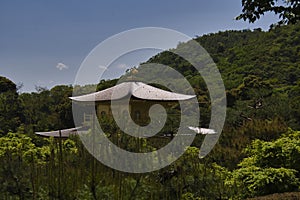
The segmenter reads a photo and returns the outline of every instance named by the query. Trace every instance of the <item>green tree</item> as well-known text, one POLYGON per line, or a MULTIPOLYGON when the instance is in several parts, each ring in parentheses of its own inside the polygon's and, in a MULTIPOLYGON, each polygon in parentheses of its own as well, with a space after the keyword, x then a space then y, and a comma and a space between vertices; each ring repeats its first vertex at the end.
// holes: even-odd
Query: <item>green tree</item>
POLYGON ((233 172, 233 179, 232 183, 235 184, 238 189, 238 196, 243 198, 259 196, 276 193, 281 193, 285 192, 298 191, 300 182, 296 175, 297 170, 282 168, 262 168, 254 166, 247 166, 249 167, 244 167, 233 172))
POLYGON ((53 118, 57 120, 55 124, 57 124, 56 125, 55 129, 59 129, 66 128, 74 127, 72 111, 72 101, 68 98, 73 95, 72 94, 73 89, 72 86, 71 86, 59 85, 61 86, 56 86, 50 90, 50 91, 49 95, 52 101, 52 105, 50 107, 50 111, 53 118))
POLYGON ((20 199, 29 199, 27 198, 35 199, 39 190, 38 179, 39 174, 38 173, 39 169, 45 164, 45 160, 49 152, 46 147, 37 147, 32 143, 32 139, 22 134, 14 133, 10 133, 5 136, 0 137, 0 163, 1 161, 0 170, 0 189, 0 199, 4 198, 5 196, 16 197, 16 196, 20 199))
POLYGON ((28 93, 24 93, 20 95, 21 102, 24 109, 23 113, 25 117, 25 123, 27 126, 27 131, 30 132, 39 131, 56 130, 64 128, 69 128, 74 127, 72 112, 72 102, 69 98, 72 94, 72 86, 60 85, 54 87, 50 90, 43 88, 38 88, 37 92, 28 93))
POLYGON ((277 23, 279 24, 283 24, 296 23, 300 18, 300 1, 298 0, 242 0, 242 7, 243 5, 242 13, 235 19, 243 19, 244 21, 248 20, 251 24, 257 20, 263 15, 268 12, 274 12, 275 14, 279 14, 279 19, 281 20, 277 23))
POLYGON ((234 181, 240 191, 240 196, 244 197, 251 197, 275 193, 298 191, 300 182, 299 180, 300 152, 300 132, 290 130, 286 133, 283 136, 276 140, 271 142, 267 142, 259 140, 254 140, 250 146, 244 150, 247 155, 239 165, 241 168, 233 171, 233 175, 232 184, 234 181))
POLYGON ((17 127, 21 124, 22 116, 22 111, 18 96, 16 84, 4 77, 0 77, 0 135, 6 134, 9 130, 14 131, 16 131, 17 127))
POLYGON ((241 20, 239 19, 243 19, 244 21, 248 20, 251 24, 257 20, 263 15, 268 12, 274 12, 275 14, 279 14, 279 19, 281 20, 277 23, 280 24, 287 24, 291 23, 293 24, 300 20, 300 1, 298 0, 280 0, 282 1, 276 0, 242 0, 242 4, 243 8, 242 13, 236 19, 241 20))

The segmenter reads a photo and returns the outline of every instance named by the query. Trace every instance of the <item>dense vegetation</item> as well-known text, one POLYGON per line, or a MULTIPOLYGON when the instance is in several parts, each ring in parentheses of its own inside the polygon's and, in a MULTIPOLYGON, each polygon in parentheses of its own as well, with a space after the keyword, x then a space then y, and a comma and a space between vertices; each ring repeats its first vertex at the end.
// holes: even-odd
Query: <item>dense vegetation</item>
MULTIPOLYGON (((96 161, 85 149, 78 138, 74 137, 65 140, 40 138, 34 135, 34 131, 45 131, 73 127, 72 112, 72 104, 68 97, 72 95, 73 88, 82 93, 88 93, 93 86, 87 86, 83 88, 61 85, 51 89, 37 88, 37 92, 18 94, 16 85, 5 77, 0 77, 0 199, 231 199, 242 199, 276 193, 293 192, 299 191, 300 179, 300 132, 295 130, 300 130, 300 24, 277 27, 265 33, 260 30, 226 31, 195 38, 210 54, 220 70, 226 89, 228 106, 225 127, 217 145, 209 155, 202 160, 197 157, 202 138, 197 138, 193 144, 179 160, 164 169, 147 174, 132 174, 120 172, 109 168, 96 161)), ((185 76, 194 88, 201 106, 201 126, 208 126, 210 114, 210 102, 206 85, 191 64, 171 52, 163 52, 149 59, 148 63, 159 63, 171 66, 185 76)), ((101 81, 97 87, 99 90, 112 86, 117 80, 101 81)), ((112 126, 107 126, 108 129, 118 131, 112 126)))

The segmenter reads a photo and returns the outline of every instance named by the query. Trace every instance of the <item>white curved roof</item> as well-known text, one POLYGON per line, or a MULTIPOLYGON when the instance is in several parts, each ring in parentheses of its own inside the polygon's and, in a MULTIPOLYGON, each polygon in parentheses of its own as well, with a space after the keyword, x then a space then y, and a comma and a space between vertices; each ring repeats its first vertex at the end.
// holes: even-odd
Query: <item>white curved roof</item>
POLYGON ((133 96, 137 98, 148 100, 166 101, 170 101, 187 100, 196 97, 195 95, 186 95, 167 91, 148 85, 141 82, 124 82, 117 85, 98 92, 93 93, 80 96, 70 97, 72 100, 85 102, 88 101, 102 101, 119 100, 125 97, 129 96, 133 96))

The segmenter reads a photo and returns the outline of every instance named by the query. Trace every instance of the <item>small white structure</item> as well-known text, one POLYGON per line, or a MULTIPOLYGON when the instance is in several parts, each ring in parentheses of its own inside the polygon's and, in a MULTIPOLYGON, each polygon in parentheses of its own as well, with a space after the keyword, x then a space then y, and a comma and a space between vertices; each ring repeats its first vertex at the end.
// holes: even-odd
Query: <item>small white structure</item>
POLYGON ((45 132, 35 132, 36 135, 47 137, 52 137, 63 138, 67 138, 71 135, 73 135, 77 134, 77 132, 83 127, 77 127, 75 128, 65 129, 61 130, 45 132))
POLYGON ((213 129, 201 128, 197 127, 193 127, 189 126, 188 128, 191 130, 195 131, 197 134, 205 134, 203 135, 212 134, 217 134, 217 132, 213 129))

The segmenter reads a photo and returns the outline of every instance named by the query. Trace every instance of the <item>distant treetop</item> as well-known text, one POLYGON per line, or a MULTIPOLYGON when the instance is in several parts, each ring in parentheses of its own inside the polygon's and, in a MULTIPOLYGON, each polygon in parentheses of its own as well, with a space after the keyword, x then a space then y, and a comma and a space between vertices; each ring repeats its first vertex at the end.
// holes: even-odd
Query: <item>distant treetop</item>
POLYGON ((5 77, 0 76, 0 93, 9 91, 13 91, 16 92, 17 86, 16 88, 16 84, 12 82, 12 81, 5 77))

